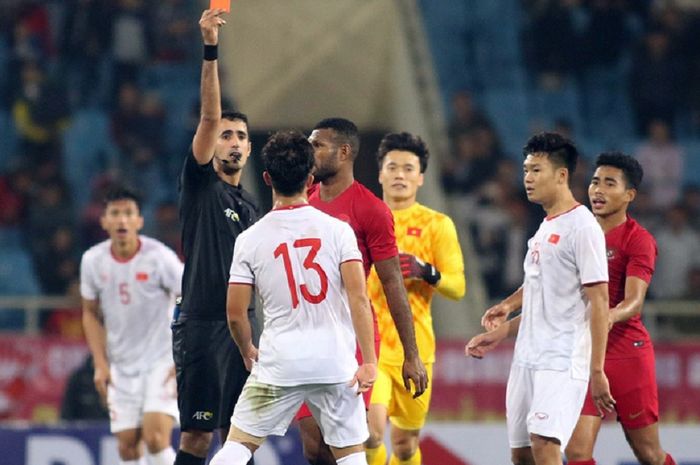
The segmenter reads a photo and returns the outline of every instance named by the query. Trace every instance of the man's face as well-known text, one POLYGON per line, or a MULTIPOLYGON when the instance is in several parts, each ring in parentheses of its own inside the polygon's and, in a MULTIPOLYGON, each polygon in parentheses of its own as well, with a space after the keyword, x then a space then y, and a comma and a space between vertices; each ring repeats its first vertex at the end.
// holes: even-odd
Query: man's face
POLYGON ((123 243, 136 238, 143 225, 144 221, 137 204, 134 200, 126 199, 120 199, 108 203, 101 218, 101 226, 109 235, 111 240, 123 243))
POLYGON ((524 185, 526 190, 526 194, 529 201, 538 204, 548 203, 555 197, 558 183, 561 178, 563 168, 557 168, 551 162, 547 154, 541 153, 535 153, 527 156, 523 164, 524 176, 524 185))
POLYGON ((232 175, 242 170, 246 163, 251 152, 251 145, 247 126, 245 122, 240 120, 232 120, 222 119, 219 125, 219 136, 217 140, 215 151, 215 156, 220 170, 227 175, 232 175))
POLYGON ((606 217, 627 208, 628 204, 634 199, 635 190, 627 188, 622 170, 615 167, 602 165, 597 168, 591 180, 588 190, 588 194, 592 212, 597 216, 606 217))
POLYGON ((335 140, 335 132, 331 129, 323 128, 325 129, 315 129, 309 137, 309 141, 313 147, 314 153, 315 165, 313 171, 314 178, 319 182, 323 182, 337 174, 339 167, 339 147, 335 140))
POLYGON ((418 188, 423 185, 424 177, 420 170, 420 158, 412 152, 400 150, 392 150, 385 155, 383 159, 379 174, 379 182, 382 186, 383 192, 386 198, 395 201, 400 201, 410 199, 415 199, 418 188))

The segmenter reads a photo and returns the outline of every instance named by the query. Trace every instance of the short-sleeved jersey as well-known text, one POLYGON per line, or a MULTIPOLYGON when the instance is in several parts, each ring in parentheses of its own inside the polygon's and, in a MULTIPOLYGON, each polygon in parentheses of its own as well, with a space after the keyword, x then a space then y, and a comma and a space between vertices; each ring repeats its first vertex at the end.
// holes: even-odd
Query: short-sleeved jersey
POLYGON ((358 246, 362 254, 366 275, 369 275, 371 267, 374 262, 394 257, 398 255, 394 230, 393 217, 387 205, 359 182, 355 181, 338 196, 329 202, 321 201, 319 188, 313 188, 309 196, 309 203, 318 209, 349 224, 355 233, 358 246))
MULTIPOLYGON (((609 304, 612 309, 625 298, 625 285, 627 277, 637 277, 649 284, 653 275, 657 253, 655 238, 629 215, 626 221, 605 234, 609 275, 609 304)), ((641 320, 641 316, 637 315, 625 321, 614 324, 609 333, 606 358, 617 359, 635 357, 643 355, 644 349, 652 347, 649 335, 641 320)))
POLYGON ((155 361, 168 357, 172 358, 172 348, 170 324, 175 297, 180 294, 183 266, 174 252, 159 241, 145 236, 139 236, 140 244, 137 254, 125 261, 114 256, 111 250, 111 240, 104 241, 90 248, 83 254, 80 273, 81 296, 87 300, 98 300, 103 316, 107 339, 107 353, 110 363, 118 365, 126 372, 138 372, 155 361))
POLYGON ((572 370, 572 375, 577 379, 587 380, 589 376, 591 350, 589 302, 582 286, 609 281, 603 231, 592 214, 586 207, 579 205, 565 213, 544 219, 535 235, 528 242, 528 250, 524 262, 524 272, 522 316, 514 353, 513 363, 532 369, 546 369, 560 371, 572 370))
MULTIPOLYGON (((397 243, 400 252, 411 254, 426 262, 434 265, 442 275, 436 291, 448 297, 456 299, 463 297, 465 289, 464 262, 454 223, 448 216, 415 202, 412 206, 401 210, 393 210, 397 243)), ((412 311, 417 343, 421 360, 425 363, 433 363, 435 359, 435 338, 430 304, 436 288, 422 280, 413 279, 405 281, 410 306, 412 311)), ((377 314, 381 340, 380 363, 391 365, 402 365, 404 358, 402 345, 392 317, 389 311, 382 285, 373 268, 368 280, 368 293, 377 314)))
POLYGON ((226 320, 226 299, 228 276, 235 241, 239 234, 256 221, 259 215, 257 206, 251 195, 240 186, 233 186, 222 181, 215 172, 212 162, 204 165, 198 165, 191 151, 185 159, 180 181, 180 217, 182 225, 182 242, 185 261, 185 268, 182 287, 181 319, 226 320))
POLYGON ((343 262, 363 259, 350 226, 308 205, 273 210, 265 215, 261 220, 239 236, 235 246, 230 275, 230 283, 254 285, 263 305, 264 324, 259 346, 258 362, 256 370, 259 382, 281 386, 292 386, 304 384, 348 382, 358 367, 355 357, 356 340, 346 293, 339 268, 343 262))

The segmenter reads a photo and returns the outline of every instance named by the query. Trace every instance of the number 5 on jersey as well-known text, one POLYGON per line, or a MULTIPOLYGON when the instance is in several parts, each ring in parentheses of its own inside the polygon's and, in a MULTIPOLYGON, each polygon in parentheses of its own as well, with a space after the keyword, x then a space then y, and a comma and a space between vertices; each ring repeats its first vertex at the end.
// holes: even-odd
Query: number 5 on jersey
MULTIPOLYGON (((320 282, 320 290, 318 294, 312 294, 309 290, 306 284, 300 284, 299 289, 304 300, 312 304, 317 304, 323 301, 326 297, 328 286, 328 278, 326 273, 320 265, 320 264, 314 261, 321 246, 321 240, 318 238, 305 238, 294 241, 293 247, 297 249, 304 248, 309 248, 303 263, 304 268, 311 270, 318 274, 320 282)), ((293 272, 289 251, 289 247, 287 243, 280 243, 274 251, 274 258, 282 257, 286 275, 288 287, 291 295, 294 310, 299 306, 299 296, 297 290, 297 284, 293 272)))

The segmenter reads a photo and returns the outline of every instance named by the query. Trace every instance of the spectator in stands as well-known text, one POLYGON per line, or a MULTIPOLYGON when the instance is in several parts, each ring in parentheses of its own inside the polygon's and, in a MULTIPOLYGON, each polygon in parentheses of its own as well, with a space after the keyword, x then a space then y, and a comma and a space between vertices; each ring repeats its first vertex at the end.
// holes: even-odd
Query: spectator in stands
POLYGON ((455 139, 454 156, 443 164, 442 177, 443 186, 449 193, 464 194, 473 194, 482 184, 490 179, 496 172, 499 163, 503 156, 497 136, 493 128, 486 124, 479 124, 467 132, 463 132, 457 135, 455 139))
POLYGON ((469 132, 476 126, 483 125, 490 125, 488 118, 477 107, 470 92, 466 90, 462 90, 455 93, 452 97, 452 115, 449 124, 449 135, 453 140, 461 134, 469 132))
POLYGON ((181 63, 192 57, 193 53, 194 34, 197 32, 191 20, 192 16, 186 0, 165 0, 157 3, 155 14, 154 58, 160 62, 181 63))
POLYGON ((679 201, 683 175, 683 169, 685 154, 682 148, 673 141, 669 126, 663 119, 654 119, 649 123, 647 140, 640 145, 636 151, 635 156, 643 167, 645 174, 645 182, 650 194, 655 208, 664 210, 679 201))
MULTIPOLYGON (((633 59, 629 77, 629 90, 634 111, 637 132, 641 137, 648 129, 650 124, 656 120, 662 120, 669 126, 674 124, 682 94, 683 70, 677 56, 672 53, 670 39, 667 33, 661 30, 653 30, 647 34, 633 59)), ((649 171, 645 166, 645 172, 649 171)))
POLYGON ((62 224, 54 230, 44 250, 35 255, 35 262, 38 275, 44 294, 64 296, 68 291, 70 284, 78 277, 79 265, 74 235, 71 227, 62 224))
POLYGON ((60 46, 60 67, 66 71, 71 102, 76 106, 82 106, 99 103, 100 99, 96 92, 103 77, 100 73, 100 66, 105 59, 111 28, 110 17, 107 13, 107 4, 102 0, 67 0, 62 29, 60 46))
POLYGON ((116 9, 112 18, 112 28, 111 47, 114 60, 114 70, 113 75, 114 83, 114 89, 119 89, 124 82, 137 82, 140 76, 140 71, 150 59, 153 46, 151 14, 146 0, 117 0, 116 9))
POLYGON ((70 376, 67 381, 62 402, 61 403, 60 418, 65 421, 88 420, 95 420, 104 421, 109 420, 109 412, 102 402, 93 382, 94 372, 94 365, 92 356, 88 355, 85 360, 70 376))
POLYGON ((655 279, 650 288, 657 299, 673 299, 682 298, 690 292, 687 288, 689 271, 700 264, 700 235, 689 227, 688 212, 680 205, 675 205, 669 209, 666 215, 666 221, 656 234, 658 250, 657 268, 655 279))
POLYGON ((684 298, 689 299, 696 300, 700 300, 700 264, 694 266, 689 270, 688 274, 687 285, 686 287, 687 291, 684 298))
POLYGON ((700 185, 689 185, 684 187, 681 196, 681 202, 683 206, 688 213, 689 220, 691 225, 696 231, 700 231, 700 185))

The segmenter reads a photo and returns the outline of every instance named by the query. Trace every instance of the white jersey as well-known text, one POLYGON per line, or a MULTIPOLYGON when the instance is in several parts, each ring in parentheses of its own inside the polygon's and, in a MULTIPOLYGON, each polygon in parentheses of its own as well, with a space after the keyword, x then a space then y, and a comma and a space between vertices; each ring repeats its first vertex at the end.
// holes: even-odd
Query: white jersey
POLYGON ((513 363, 532 369, 545 369, 561 371, 570 370, 576 379, 588 379, 591 353, 590 324, 590 306, 583 289, 584 285, 608 281, 608 274, 604 233, 592 214, 586 207, 579 205, 568 212, 543 220, 537 232, 528 242, 528 251, 524 261, 524 273, 522 317, 515 347, 513 363))
POLYGON ((357 369, 357 362, 355 358, 356 342, 347 296, 341 277, 340 266, 343 262, 362 259, 355 236, 349 225, 308 205, 293 207, 273 210, 239 236, 235 245, 229 282, 254 285, 263 305, 264 325, 260 340, 257 370, 257 379, 263 383, 281 386, 292 386, 305 384, 349 382, 357 369))
POLYGON ((139 235, 140 247, 134 256, 126 260, 119 259, 111 252, 111 240, 107 240, 92 247, 83 254, 81 265, 81 295, 86 300, 98 300, 103 315, 107 341, 107 353, 110 363, 119 365, 124 372, 135 373, 149 367, 152 363, 168 357, 172 360, 172 337, 169 325, 176 296, 180 294, 183 265, 172 250, 157 240, 139 235))

